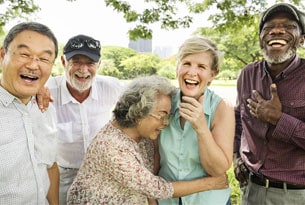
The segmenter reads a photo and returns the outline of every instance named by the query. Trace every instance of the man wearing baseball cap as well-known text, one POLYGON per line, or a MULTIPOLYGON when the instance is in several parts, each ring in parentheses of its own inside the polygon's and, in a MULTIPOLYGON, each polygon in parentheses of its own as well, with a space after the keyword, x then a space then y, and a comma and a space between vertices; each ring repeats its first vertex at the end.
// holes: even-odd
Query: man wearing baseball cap
POLYGON ((123 86, 119 80, 113 77, 96 75, 100 64, 100 58, 101 46, 99 41, 89 36, 83 35, 78 35, 69 39, 65 46, 61 57, 61 61, 65 71, 65 75, 51 78, 47 81, 47 86, 50 90, 57 113, 58 127, 59 132, 58 145, 59 147, 57 161, 60 172, 60 197, 59 195, 60 204, 66 204, 66 200, 67 192, 75 177, 80 166, 87 148, 92 139, 99 131, 111 118, 111 111, 118 98, 123 86))
POLYGON ((292 5, 285 3, 280 3, 272 6, 262 13, 259 25, 259 39, 260 47, 264 57, 261 61, 250 63, 242 70, 237 82, 237 103, 235 109, 236 123, 234 153, 234 172, 241 185, 242 204, 252 205, 305 204, 305 93, 305 60, 297 55, 297 49, 304 44, 305 26, 304 22, 305 14, 292 5))

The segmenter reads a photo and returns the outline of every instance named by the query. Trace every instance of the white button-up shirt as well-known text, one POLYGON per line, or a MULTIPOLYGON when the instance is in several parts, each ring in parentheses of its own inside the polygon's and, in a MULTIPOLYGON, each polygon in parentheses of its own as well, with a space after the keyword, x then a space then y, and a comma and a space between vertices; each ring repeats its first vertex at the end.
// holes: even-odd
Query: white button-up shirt
POLYGON ((0 86, 0 175, 0 204, 27 204, 31 205, 36 204, 48 204, 46 197, 49 187, 49 179, 47 169, 52 166, 56 158, 56 141, 57 137, 56 122, 56 115, 54 107, 50 106, 46 112, 42 113, 32 101, 25 105, 18 99, 0 86))
POLYGON ((67 88, 65 76, 59 76, 48 79, 47 85, 50 90, 51 94, 55 101, 52 103, 56 106, 59 134, 59 138, 58 140, 59 146, 57 163, 62 167, 71 168, 79 168, 83 159, 87 148, 91 141, 99 131, 111 118, 111 112, 118 98, 124 87, 124 84, 116 78, 105 76, 96 76, 92 86, 90 94, 86 100, 80 103, 72 97, 67 88))

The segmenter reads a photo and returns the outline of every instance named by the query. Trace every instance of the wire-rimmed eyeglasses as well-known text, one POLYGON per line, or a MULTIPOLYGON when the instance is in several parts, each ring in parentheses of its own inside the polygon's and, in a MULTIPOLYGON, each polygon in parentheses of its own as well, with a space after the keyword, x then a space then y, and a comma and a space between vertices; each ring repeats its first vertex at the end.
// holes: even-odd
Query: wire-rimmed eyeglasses
POLYGON ((170 114, 162 116, 157 114, 151 113, 148 115, 152 115, 150 116, 154 117, 159 120, 162 121, 163 124, 169 123, 170 118, 170 114))
POLYGON ((40 57, 33 55, 32 55, 27 52, 18 51, 14 51, 8 50, 9 52, 15 56, 16 60, 22 63, 28 63, 34 60, 36 61, 39 66, 43 67, 47 67, 54 64, 54 60, 48 57, 40 57))
POLYGON ((87 40, 79 39, 75 39, 70 42, 70 47, 74 49, 79 49, 83 47, 84 47, 85 43, 88 47, 88 48, 93 49, 100 49, 101 46, 99 41, 97 40, 91 39, 87 40))

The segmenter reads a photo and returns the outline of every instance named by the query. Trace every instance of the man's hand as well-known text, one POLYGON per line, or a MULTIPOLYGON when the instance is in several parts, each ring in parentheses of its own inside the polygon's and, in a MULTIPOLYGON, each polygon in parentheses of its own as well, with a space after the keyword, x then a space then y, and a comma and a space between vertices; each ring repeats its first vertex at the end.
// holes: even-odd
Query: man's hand
POLYGON ((43 112, 45 112, 47 109, 49 105, 49 103, 54 101, 54 100, 51 95, 48 87, 45 86, 41 88, 36 95, 36 99, 39 109, 43 112))
POLYGON ((277 89, 275 84, 271 84, 270 88, 271 98, 272 99, 268 100, 263 99, 261 95, 255 90, 253 90, 253 93, 256 99, 256 101, 251 99, 247 99, 248 105, 251 115, 265 122, 272 123, 270 124, 276 125, 280 118, 282 114, 282 105, 280 101, 279 97, 277 93, 277 89))
POLYGON ((233 156, 234 171, 235 177, 240 183, 241 186, 246 186, 248 184, 249 174, 250 173, 249 170, 242 159, 241 158, 237 153, 234 153, 233 156))

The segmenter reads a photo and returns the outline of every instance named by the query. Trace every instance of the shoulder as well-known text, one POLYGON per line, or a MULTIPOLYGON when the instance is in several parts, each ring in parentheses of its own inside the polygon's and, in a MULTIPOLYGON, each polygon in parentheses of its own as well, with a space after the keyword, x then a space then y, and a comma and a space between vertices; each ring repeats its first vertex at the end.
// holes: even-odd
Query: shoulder
POLYGON ((113 89, 121 89, 125 87, 125 83, 117 78, 109 76, 105 76, 97 75, 95 79, 95 82, 98 87, 108 88, 113 89))
POLYGON ((62 80, 64 80, 64 76, 57 76, 53 77, 50 77, 46 83, 46 86, 50 89, 55 89, 60 87, 62 80))
POLYGON ((243 68, 241 72, 245 72, 254 71, 260 68, 263 68, 264 64, 264 61, 255 61, 257 62, 252 62, 248 64, 243 68))

